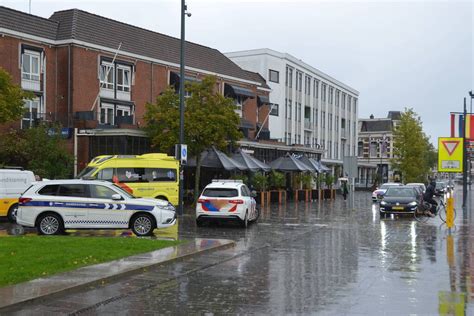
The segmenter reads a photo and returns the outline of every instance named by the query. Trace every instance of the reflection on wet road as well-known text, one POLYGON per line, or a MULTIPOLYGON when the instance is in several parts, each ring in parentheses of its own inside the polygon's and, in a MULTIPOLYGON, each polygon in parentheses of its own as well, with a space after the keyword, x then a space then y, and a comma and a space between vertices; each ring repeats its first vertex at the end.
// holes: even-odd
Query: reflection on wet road
POLYGON ((451 315, 460 310, 462 315, 473 314, 474 256, 472 215, 457 207, 456 229, 451 236, 438 218, 431 219, 426 223, 419 223, 411 217, 394 217, 380 220, 377 206, 370 203, 370 193, 358 192, 356 196, 356 211, 350 211, 343 200, 278 205, 262 210, 260 221, 246 230, 231 224, 220 225, 214 224, 201 228, 195 227, 193 215, 185 215, 180 221, 178 234, 180 238, 199 237, 232 239, 238 241, 235 248, 206 254, 120 280, 102 287, 51 300, 38 305, 25 306, 21 312, 72 312, 133 314, 154 313, 186 314, 205 313, 227 314, 244 313, 286 314, 290 313, 343 315, 348 314, 372 315, 433 314, 451 315))

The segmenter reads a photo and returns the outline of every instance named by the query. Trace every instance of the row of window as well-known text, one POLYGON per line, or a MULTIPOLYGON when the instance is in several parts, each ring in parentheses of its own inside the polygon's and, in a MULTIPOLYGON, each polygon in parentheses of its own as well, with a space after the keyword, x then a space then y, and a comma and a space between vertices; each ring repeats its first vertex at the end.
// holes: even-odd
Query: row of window
POLYGON ((115 86, 116 86, 117 91, 130 92, 131 88, 132 79, 132 69, 130 66, 124 65, 117 63, 113 63, 102 61, 99 68, 99 75, 100 85, 101 89, 105 89, 114 90, 115 86))
MULTIPOLYGON (((337 108, 340 104, 344 110, 346 108, 346 99, 349 113, 351 110, 351 104, 353 103, 354 112, 356 112, 357 104, 357 99, 343 92, 342 93, 342 103, 340 102, 341 98, 341 91, 336 89, 330 85, 328 90, 328 86, 324 83, 321 83, 321 98, 323 102, 327 101, 331 104, 334 104, 334 97, 337 108)), ((293 86, 293 68, 287 65, 286 70, 286 78, 285 85, 290 88, 294 87, 293 86)), ((312 77, 305 75, 304 91, 305 95, 311 95, 311 83, 312 77)), ((296 73, 296 91, 302 92, 302 81, 303 73, 297 70, 296 73)), ((319 98, 319 89, 320 81, 314 78, 313 83, 313 97, 317 99, 319 98)), ((269 78, 273 78, 271 77, 275 75, 278 80, 278 72, 273 70, 269 70, 269 78)), ((279 83, 277 79, 277 81, 270 79, 270 81, 279 83)))
POLYGON ((108 169, 103 169, 97 174, 97 179, 109 181, 114 182, 127 183, 168 182, 175 182, 177 178, 177 170, 168 168, 106 168, 108 169))
MULTIPOLYGON (((106 89, 114 89, 115 83, 117 91, 130 92, 132 81, 132 67, 127 65, 121 64, 116 62, 114 63, 102 61, 99 68, 99 77, 101 88, 106 89)), ((22 80, 36 81, 40 81, 40 74, 42 66, 41 58, 42 54, 40 51, 24 49, 21 55, 21 76, 22 80)))
POLYGON ((63 184, 61 185, 47 185, 37 192, 38 194, 48 196, 54 196, 71 197, 82 198, 105 199, 110 199, 111 201, 113 195, 117 194, 117 192, 105 186, 101 185, 77 184, 63 184))

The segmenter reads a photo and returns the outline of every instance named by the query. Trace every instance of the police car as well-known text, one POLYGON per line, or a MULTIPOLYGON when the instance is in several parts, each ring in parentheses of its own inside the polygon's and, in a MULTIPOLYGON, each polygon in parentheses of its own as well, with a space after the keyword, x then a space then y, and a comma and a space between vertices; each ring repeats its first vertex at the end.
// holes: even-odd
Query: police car
POLYGON ((196 222, 197 226, 202 226, 203 222, 207 220, 238 220, 242 227, 247 227, 250 221, 257 221, 259 215, 259 211, 256 206, 256 203, 248 187, 240 180, 214 180, 205 187, 198 200, 196 207, 196 222))
POLYGON ((136 198, 120 188, 109 182, 93 180, 53 180, 55 181, 39 182, 34 184, 28 189, 23 194, 19 199, 19 205, 17 217, 17 224, 28 227, 36 227, 39 234, 46 235, 60 234, 66 229, 124 229, 131 228, 134 234, 138 236, 147 236, 152 235, 155 228, 163 228, 175 225, 176 221, 176 214, 174 206, 167 201, 154 199, 136 198))

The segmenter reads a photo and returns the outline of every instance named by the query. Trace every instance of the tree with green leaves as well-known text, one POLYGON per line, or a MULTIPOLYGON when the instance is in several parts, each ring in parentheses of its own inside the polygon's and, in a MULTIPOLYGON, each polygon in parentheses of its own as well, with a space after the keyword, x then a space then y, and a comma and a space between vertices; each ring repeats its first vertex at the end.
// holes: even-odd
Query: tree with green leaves
POLYGON ((41 125, 29 129, 17 131, 14 130, 0 137, 0 165, 9 166, 20 166, 32 171, 43 178, 54 179, 68 178, 72 175, 73 157, 67 150, 66 143, 61 137, 59 127, 52 128, 46 125, 41 125))
MULTIPOLYGON (((233 100, 218 93, 215 76, 207 76, 200 82, 186 83, 186 89, 190 96, 185 100, 184 123, 184 138, 187 145, 189 155, 196 157, 195 197, 199 196, 199 185, 201 164, 200 155, 203 151, 213 146, 225 151, 229 145, 236 146, 236 141, 240 139, 242 135, 238 128, 240 121, 233 100)), ((146 104, 146 113, 144 118, 147 125, 146 130, 151 140, 152 146, 162 152, 171 153, 175 144, 179 143, 179 98, 174 89, 170 88, 157 98, 156 103, 146 104)))
POLYGON ((0 67, 0 124, 18 120, 22 117, 25 110, 24 107, 24 99, 30 99, 34 96, 29 92, 23 91, 20 86, 14 84, 10 75, 7 71, 0 67))
POLYGON ((394 157, 390 160, 394 170, 401 171, 403 179, 405 183, 414 182, 425 182, 434 163, 433 156, 434 148, 430 143, 429 139, 423 131, 421 118, 410 108, 406 108, 402 114, 400 123, 395 127, 393 136, 394 140, 394 147, 393 151, 394 157))

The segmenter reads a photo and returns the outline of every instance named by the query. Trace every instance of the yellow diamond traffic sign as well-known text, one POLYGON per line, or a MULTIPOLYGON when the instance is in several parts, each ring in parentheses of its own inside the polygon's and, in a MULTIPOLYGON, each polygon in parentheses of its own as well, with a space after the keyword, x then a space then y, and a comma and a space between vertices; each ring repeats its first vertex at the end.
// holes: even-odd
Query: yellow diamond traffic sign
POLYGON ((440 137, 438 140, 438 172, 463 172, 463 138, 456 138, 440 137))

